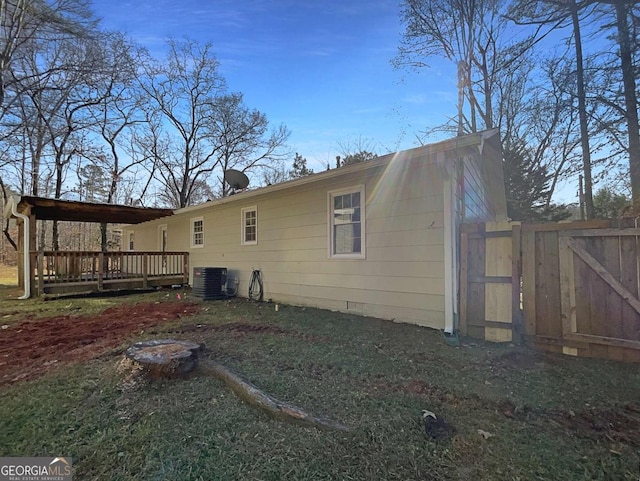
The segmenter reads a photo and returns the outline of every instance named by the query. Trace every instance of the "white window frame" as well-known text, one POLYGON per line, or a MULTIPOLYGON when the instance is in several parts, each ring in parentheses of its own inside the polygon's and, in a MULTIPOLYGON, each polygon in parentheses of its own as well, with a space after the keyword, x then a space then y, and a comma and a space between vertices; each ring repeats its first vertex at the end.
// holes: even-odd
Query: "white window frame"
POLYGON ((257 206, 250 206, 252 207, 241 208, 241 245, 257 245, 258 241, 258 219, 257 206), (246 221, 246 215, 251 212, 255 212, 255 240, 247 240, 246 221))
POLYGON ((190 244, 191 248, 203 248, 205 239, 204 238, 204 219, 201 215, 200 217, 195 217, 190 219, 190 244), (195 234, 196 236, 195 226, 197 222, 201 222, 202 226, 201 236, 202 238, 200 243, 196 243, 195 234))
POLYGON ((365 221, 366 217, 365 208, 366 201, 365 190, 365 186, 362 184, 343 189, 330 191, 327 196, 328 228, 328 257, 332 259, 366 259, 366 230, 365 221), (360 193, 360 235, 361 241, 360 252, 346 253, 335 253, 334 238, 334 198, 340 196, 355 193, 360 193))
POLYGON ((127 250, 130 251, 134 251, 135 249, 135 235, 134 231, 128 231, 127 240, 127 250))

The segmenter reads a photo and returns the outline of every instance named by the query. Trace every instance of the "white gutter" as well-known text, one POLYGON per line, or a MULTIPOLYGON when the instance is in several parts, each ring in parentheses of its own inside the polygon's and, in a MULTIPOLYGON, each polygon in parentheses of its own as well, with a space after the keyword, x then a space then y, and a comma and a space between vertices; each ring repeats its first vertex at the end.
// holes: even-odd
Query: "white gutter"
POLYGON ((23 249, 23 266, 24 288, 24 294, 17 299, 23 300, 30 298, 31 294, 30 289, 30 246, 29 242, 30 236, 30 222, 29 217, 17 211, 17 204, 13 195, 10 195, 8 202, 11 207, 11 211, 13 215, 23 220, 24 224, 23 229, 24 238, 23 249))

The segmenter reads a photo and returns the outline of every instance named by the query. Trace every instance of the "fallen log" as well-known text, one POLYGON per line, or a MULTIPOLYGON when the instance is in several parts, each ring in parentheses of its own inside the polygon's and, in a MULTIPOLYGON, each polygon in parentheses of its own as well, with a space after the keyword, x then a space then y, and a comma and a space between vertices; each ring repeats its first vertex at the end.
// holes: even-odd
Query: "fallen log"
POLYGON ((263 392, 253 384, 219 363, 209 360, 200 360, 197 370, 205 374, 212 375, 226 383, 236 395, 249 404, 266 412, 276 418, 324 429, 347 431, 351 429, 347 426, 327 418, 313 416, 297 407, 274 398, 263 392))

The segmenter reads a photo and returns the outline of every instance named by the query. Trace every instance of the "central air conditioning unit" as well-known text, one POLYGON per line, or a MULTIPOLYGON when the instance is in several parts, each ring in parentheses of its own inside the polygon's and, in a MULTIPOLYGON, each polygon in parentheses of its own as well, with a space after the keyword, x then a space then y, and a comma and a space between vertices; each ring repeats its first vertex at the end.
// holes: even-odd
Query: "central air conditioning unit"
POLYGON ((194 267, 192 290, 194 295, 205 300, 218 300, 227 298, 226 290, 227 276, 227 268, 219 267, 194 267))

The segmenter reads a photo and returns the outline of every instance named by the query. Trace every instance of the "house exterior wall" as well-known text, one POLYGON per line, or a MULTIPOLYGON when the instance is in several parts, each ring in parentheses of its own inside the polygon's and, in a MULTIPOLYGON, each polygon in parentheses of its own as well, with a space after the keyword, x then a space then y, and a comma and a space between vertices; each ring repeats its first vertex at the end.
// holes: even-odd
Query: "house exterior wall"
POLYGON ((465 156, 463 159, 463 192, 462 192, 464 203, 464 222, 477 222, 491 220, 495 218, 495 213, 491 205, 490 199, 486 190, 487 184, 483 176, 483 172, 481 163, 483 159, 478 156, 465 156))
POLYGON ((158 225, 167 225, 167 251, 189 251, 191 275, 194 267, 227 267, 230 279, 239 279, 238 295, 246 297, 253 268, 261 270, 264 287, 264 299, 374 316, 443 329, 445 313, 443 184, 440 170, 427 156, 415 156, 381 163, 371 162, 371 168, 359 166, 341 168, 341 173, 300 185, 295 182, 285 189, 248 192, 195 208, 182 209, 173 216, 134 226, 135 250, 154 250, 158 248, 158 225), (329 193, 364 185, 365 217, 364 258, 330 258, 329 193), (257 211, 257 244, 242 245, 241 210, 254 206, 257 211), (191 219, 202 217, 204 224, 204 246, 191 248, 191 219))
POLYGON ((478 134, 482 140, 472 149, 476 152, 462 156, 462 178, 463 216, 464 222, 507 221, 505 189, 502 162, 502 149, 498 129, 489 130, 478 134))

